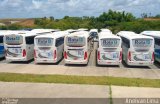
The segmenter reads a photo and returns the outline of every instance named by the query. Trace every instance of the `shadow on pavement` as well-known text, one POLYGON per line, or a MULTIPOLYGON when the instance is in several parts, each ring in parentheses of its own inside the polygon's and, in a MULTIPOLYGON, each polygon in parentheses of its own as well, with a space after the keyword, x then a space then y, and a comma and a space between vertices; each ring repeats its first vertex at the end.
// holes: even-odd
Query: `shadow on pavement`
POLYGON ((137 69, 135 68, 140 69, 152 69, 148 66, 131 66, 127 65, 123 60, 122 62, 123 66, 126 68, 133 68, 137 69))
POLYGON ((160 68, 160 63, 156 61, 155 60, 154 65, 159 68, 160 68))
POLYGON ((28 64, 34 61, 34 59, 32 59, 28 61, 23 62, 25 61, 13 61, 7 63, 11 64, 28 64))
POLYGON ((72 67, 87 67, 89 65, 85 64, 65 64, 65 66, 72 67))
POLYGON ((6 60, 5 59, 5 57, 1 58, 0 57, 0 61, 6 60))
POLYGON ((37 63, 37 65, 59 65, 63 59, 62 57, 57 63, 37 63))
POLYGON ((115 68, 120 68, 120 66, 118 65, 100 65, 96 64, 96 67, 108 67, 106 68, 110 67, 115 68))

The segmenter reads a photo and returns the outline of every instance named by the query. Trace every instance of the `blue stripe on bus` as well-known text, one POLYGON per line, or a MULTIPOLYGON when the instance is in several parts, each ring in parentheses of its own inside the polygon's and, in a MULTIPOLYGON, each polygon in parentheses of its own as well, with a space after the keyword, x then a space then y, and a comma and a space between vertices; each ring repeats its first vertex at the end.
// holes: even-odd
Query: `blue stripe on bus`
POLYGON ((155 57, 159 59, 160 59, 160 49, 155 49, 155 57))
POLYGON ((4 46, 0 46, 0 54, 4 54, 4 46))

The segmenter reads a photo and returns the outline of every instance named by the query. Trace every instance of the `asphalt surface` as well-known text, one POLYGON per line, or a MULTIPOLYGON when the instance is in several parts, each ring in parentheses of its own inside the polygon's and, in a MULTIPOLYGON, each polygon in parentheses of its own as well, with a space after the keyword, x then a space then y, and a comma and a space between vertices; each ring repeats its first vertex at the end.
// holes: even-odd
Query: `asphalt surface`
MULTIPOLYGON (((152 65, 148 66, 128 66, 124 63, 126 62, 122 62, 119 66, 111 65, 113 66, 105 66, 107 65, 101 66, 97 66, 96 61, 96 56, 97 42, 95 42, 94 45, 94 47, 90 55, 90 56, 89 60, 88 65, 84 65, 84 67, 97 67, 97 68, 99 67, 104 68, 102 67, 107 68, 105 67, 110 68, 115 68, 120 69, 118 68, 123 69, 128 68, 143 69, 160 69, 160 63, 156 62, 152 65)), ((14 64, 34 64, 34 60, 31 60, 27 62, 8 62, 3 58, 1 59, 0 60, 0 65, 1 63, 14 64)), ((66 66, 64 63, 64 59, 61 59, 58 63, 54 64, 41 64, 44 65, 61 65, 66 66)), ((66 65, 72 67, 72 66, 76 67, 74 66, 79 67, 80 67, 83 65, 66 65)))
POLYGON ((0 82, 0 99, 0 104, 2 103, 3 104, 110 104, 108 103, 109 93, 109 88, 108 86, 92 85, 87 85, 69 84, 56 84, 38 83, 26 83, 4 82, 0 82))
POLYGON ((160 100, 160 88, 156 88, 138 87, 112 86, 98 85, 91 85, 71 84, 59 84, 37 83, 33 83, 13 82, 0 82, 0 99, 0 104, 51 104, 159 104, 160 100), (141 103, 138 102, 141 101, 141 103))
POLYGON ((26 62, 6 62, 6 60, 5 59, 1 59, 0 62, 0 72, 10 73, 14 73, 33 74, 40 74, 59 75, 68 75, 87 76, 106 76, 121 77, 132 78, 136 78, 155 79, 160 79, 160 64, 158 63, 153 64, 155 65, 138 67, 137 66, 133 67, 128 67, 123 61, 121 65, 117 66, 97 66, 96 63, 96 55, 97 43, 95 43, 94 48, 91 53, 90 55, 90 59, 89 60, 88 65, 65 65, 64 63, 64 59, 60 60, 57 64, 34 64, 34 60, 33 60, 26 62))

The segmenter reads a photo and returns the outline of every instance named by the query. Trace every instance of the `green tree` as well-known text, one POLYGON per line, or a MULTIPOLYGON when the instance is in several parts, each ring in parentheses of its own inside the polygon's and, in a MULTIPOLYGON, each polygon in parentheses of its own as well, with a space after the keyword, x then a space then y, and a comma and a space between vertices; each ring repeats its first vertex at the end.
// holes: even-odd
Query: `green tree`
POLYGON ((54 17, 52 16, 50 16, 50 21, 54 21, 54 17))

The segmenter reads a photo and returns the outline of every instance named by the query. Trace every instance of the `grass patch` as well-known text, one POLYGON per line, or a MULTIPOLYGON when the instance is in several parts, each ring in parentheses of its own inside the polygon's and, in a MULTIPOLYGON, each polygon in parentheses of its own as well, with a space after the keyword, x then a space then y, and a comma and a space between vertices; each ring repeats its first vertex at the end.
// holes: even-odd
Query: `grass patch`
POLYGON ((0 81, 7 82, 26 82, 43 83, 57 83, 74 84, 82 84, 99 85, 111 85, 124 86, 128 86, 145 87, 153 87, 160 88, 160 80, 158 79, 148 79, 130 78, 113 77, 101 76, 80 76, 62 75, 40 75, 28 74, 24 74, 6 73, 0 73, 0 81))

